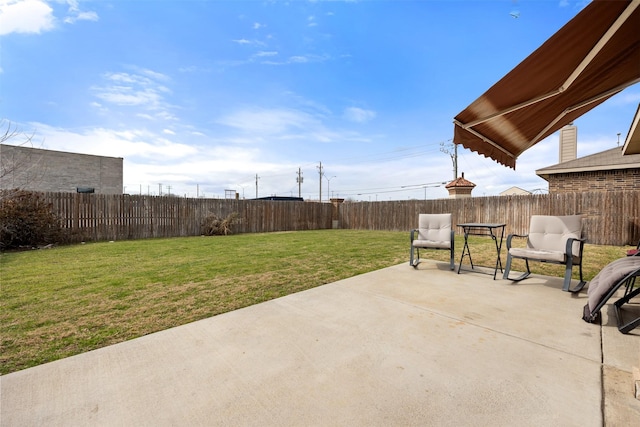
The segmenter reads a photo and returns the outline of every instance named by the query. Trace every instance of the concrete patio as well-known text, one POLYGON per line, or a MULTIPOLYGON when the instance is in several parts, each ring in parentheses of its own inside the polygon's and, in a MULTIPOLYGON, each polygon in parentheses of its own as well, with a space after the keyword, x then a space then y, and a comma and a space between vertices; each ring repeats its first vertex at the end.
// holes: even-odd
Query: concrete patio
POLYGON ((405 263, 51 363, 0 377, 0 425, 5 426, 121 425, 134 426, 194 425, 340 425, 359 426, 386 425, 457 426, 575 426, 632 425, 640 421, 640 401, 635 399, 632 369, 640 364, 640 328, 625 336, 618 331, 611 313, 604 313, 602 325, 585 323, 581 317, 587 294, 572 295, 561 291, 561 278, 535 276, 518 284, 463 270, 459 275, 449 271, 446 263, 424 262, 415 270, 405 263))

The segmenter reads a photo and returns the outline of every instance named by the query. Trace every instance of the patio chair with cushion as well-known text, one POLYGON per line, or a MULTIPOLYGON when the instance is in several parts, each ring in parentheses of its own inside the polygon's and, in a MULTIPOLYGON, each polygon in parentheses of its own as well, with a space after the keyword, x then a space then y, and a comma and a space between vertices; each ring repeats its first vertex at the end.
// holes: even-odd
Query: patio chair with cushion
POLYGON ((419 214, 418 228, 411 231, 410 238, 411 242, 410 255, 410 265, 416 268, 420 261, 420 250, 446 250, 450 252, 450 269, 454 271, 454 232, 452 228, 452 214, 419 214))
POLYGON ((529 261, 545 262, 565 265, 565 271, 563 287, 563 291, 579 292, 585 285, 582 272, 582 264, 584 241, 582 237, 582 215, 558 216, 532 215, 530 222, 530 229, 527 235, 510 234, 507 238, 507 260, 504 272, 503 278, 517 282, 527 278, 531 273, 529 266, 529 261), (526 272, 516 278, 509 278, 513 258, 525 260, 526 272), (570 289, 573 266, 579 266, 579 282, 575 288, 570 289), (512 240, 515 237, 527 238, 526 247, 512 247, 512 240))
POLYGON ((625 289, 623 296, 614 302, 614 306, 617 318, 618 328, 622 333, 627 333, 636 327, 640 325, 640 316, 624 321, 621 309, 623 305, 628 303, 631 299, 640 294, 640 287, 634 289, 636 278, 640 276, 640 242, 637 249, 629 251, 628 256, 614 261, 610 263, 606 266, 590 281, 588 291, 588 303, 584 306, 583 313, 583 320, 590 323, 594 323, 598 318, 601 310, 609 299, 616 294, 619 289, 624 287, 625 289))

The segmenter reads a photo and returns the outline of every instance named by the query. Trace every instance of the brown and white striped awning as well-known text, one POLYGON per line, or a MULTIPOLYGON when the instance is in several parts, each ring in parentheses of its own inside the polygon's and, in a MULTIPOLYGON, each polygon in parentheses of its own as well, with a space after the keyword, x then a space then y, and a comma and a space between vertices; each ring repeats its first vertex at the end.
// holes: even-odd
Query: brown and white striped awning
POLYGON ((521 153, 619 92, 640 81, 640 0, 594 0, 541 46, 454 118, 454 142, 505 165, 515 169, 516 160, 521 153))

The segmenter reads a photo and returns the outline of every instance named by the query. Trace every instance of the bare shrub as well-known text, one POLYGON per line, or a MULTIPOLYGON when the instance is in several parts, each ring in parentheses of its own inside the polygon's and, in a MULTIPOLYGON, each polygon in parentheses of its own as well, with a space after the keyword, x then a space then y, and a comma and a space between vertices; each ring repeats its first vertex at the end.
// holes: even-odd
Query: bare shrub
POLYGON ((60 243, 63 237, 59 219, 50 206, 38 193, 22 190, 2 191, 0 198, 0 250, 4 250, 25 247, 36 247, 51 244, 60 243))
POLYGON ((203 234, 208 236, 219 235, 225 235, 232 234, 232 227, 240 221, 240 217, 238 213, 235 212, 230 214, 224 219, 220 218, 214 214, 209 215, 204 219, 202 227, 203 229, 203 234))

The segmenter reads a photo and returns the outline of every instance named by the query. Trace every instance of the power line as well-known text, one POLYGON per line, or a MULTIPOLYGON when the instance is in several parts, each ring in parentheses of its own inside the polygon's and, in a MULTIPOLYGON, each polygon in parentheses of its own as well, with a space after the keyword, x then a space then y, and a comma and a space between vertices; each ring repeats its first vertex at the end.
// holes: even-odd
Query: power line
MULTIPOLYGON (((384 161, 415 157, 417 157, 426 154, 435 152, 434 143, 429 144, 402 148, 396 150, 385 152, 359 155, 355 157, 347 158, 341 158, 342 161, 349 161, 349 164, 372 162, 366 159, 382 156, 384 157, 379 160, 384 161), (410 151, 420 149, 422 150, 412 152, 405 154, 401 153, 410 151), (427 148, 429 149, 422 149, 427 148)), ((448 140, 440 142, 437 144, 441 146, 454 140, 450 139, 448 140)))
POLYGON ((405 185, 397 187, 382 187, 365 189, 357 190, 351 190, 351 192, 340 192, 341 195, 363 195, 385 193, 401 192, 408 191, 412 191, 425 188, 434 188, 439 187, 448 183, 443 181, 441 182, 436 182, 420 184, 405 185))

